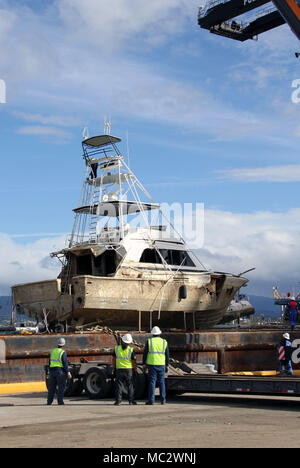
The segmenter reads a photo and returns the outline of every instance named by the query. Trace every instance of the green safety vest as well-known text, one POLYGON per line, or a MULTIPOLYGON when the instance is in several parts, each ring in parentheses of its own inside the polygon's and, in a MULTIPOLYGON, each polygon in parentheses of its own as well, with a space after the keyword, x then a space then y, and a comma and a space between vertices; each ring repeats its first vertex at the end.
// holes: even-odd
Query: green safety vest
POLYGON ((60 367, 63 368, 62 357, 65 352, 62 348, 57 348, 59 347, 52 349, 50 356, 50 368, 56 367, 60 367))
POLYGON ((149 365, 159 365, 164 366, 166 362, 165 352, 167 347, 167 341, 159 337, 155 337, 157 338, 149 338, 148 341, 148 351, 146 363, 149 365))
POLYGON ((116 364, 116 368, 119 369, 131 369, 133 368, 132 357, 133 347, 128 346, 124 350, 121 344, 120 346, 115 346, 116 364))

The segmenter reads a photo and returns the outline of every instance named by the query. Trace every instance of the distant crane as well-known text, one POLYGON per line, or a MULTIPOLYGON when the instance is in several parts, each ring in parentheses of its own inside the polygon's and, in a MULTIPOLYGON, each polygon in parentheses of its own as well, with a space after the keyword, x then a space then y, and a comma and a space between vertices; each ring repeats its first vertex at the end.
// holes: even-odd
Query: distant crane
POLYGON ((207 29, 212 33, 240 41, 245 41, 250 39, 257 40, 259 34, 275 28, 286 23, 288 23, 295 35, 300 39, 300 0, 209 0, 204 7, 199 7, 198 23, 201 28, 207 29), (250 19, 246 15, 246 19, 240 18, 236 18, 246 14, 262 6, 265 7, 258 10, 254 18, 250 19))

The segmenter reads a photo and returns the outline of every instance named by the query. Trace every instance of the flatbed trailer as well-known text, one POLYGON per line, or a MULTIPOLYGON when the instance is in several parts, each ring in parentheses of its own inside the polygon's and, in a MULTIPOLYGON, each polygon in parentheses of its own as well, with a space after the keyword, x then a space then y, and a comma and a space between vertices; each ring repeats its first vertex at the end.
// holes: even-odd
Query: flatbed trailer
POLYGON ((285 396, 300 396, 300 378, 295 376, 248 376, 216 374, 212 375, 194 374, 189 374, 185 375, 171 375, 166 378, 166 387, 168 392, 173 394, 186 393, 211 393, 234 394, 276 395, 285 396))
MULTIPOLYGON (((186 393, 238 394, 279 396, 300 396, 300 376, 287 376, 277 375, 271 376, 237 375, 210 373, 200 373, 196 371, 187 363, 181 362, 177 367, 169 366, 169 372, 166 376, 165 381, 167 394, 172 395, 178 395, 186 393)), ((72 379, 68 381, 65 393, 66 396, 78 396, 84 389, 87 396, 92 399, 101 399, 114 396, 114 373, 111 364, 107 362, 87 361, 76 364, 70 364, 70 370, 72 375, 72 379)), ((144 399, 147 395, 147 372, 145 372, 142 365, 137 365, 137 371, 134 375, 134 383, 136 399, 144 399)), ((48 384, 49 372, 49 367, 45 365, 46 375, 46 384, 48 384)), ((127 394, 127 389, 123 388, 124 398, 127 394)))

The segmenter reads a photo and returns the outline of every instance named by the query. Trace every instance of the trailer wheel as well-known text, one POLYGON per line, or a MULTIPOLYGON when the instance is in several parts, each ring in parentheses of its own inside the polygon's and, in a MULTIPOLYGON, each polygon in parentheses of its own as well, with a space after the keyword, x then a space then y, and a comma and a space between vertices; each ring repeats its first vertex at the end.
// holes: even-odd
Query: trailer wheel
POLYGON ((83 380, 83 385, 90 399, 98 399, 105 398, 108 394, 110 390, 111 385, 111 381, 106 376, 105 370, 97 367, 91 367, 85 374, 83 380))
POLYGON ((72 392, 72 396, 80 396, 83 391, 84 387, 83 386, 83 382, 81 378, 78 378, 74 380, 73 385, 72 392))

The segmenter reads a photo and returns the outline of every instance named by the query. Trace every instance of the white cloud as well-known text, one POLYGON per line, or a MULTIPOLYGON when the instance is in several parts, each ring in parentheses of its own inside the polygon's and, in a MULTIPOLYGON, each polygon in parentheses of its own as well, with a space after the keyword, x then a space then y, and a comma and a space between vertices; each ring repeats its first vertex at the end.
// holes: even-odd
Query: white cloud
POLYGON ((249 83, 257 88, 265 88, 269 86, 271 81, 275 81, 275 79, 281 79, 286 78, 287 70, 277 66, 274 64, 269 64, 261 61, 252 62, 252 66, 250 67, 249 63, 240 63, 232 67, 231 75, 231 79, 244 85, 249 86, 249 83))
POLYGON ((79 120, 76 118, 71 116, 55 115, 45 115, 34 113, 18 111, 12 112, 16 117, 20 118, 25 121, 38 123, 44 125, 54 125, 66 127, 74 126, 79 124, 79 120))
POLYGON ((12 237, 4 233, 0 233, 0 255, 1 259, 0 274, 0 294, 4 295, 9 294, 9 289, 13 284, 30 282, 54 278, 58 275, 60 268, 59 262, 50 259, 49 253, 65 246, 65 236, 61 236, 54 238, 47 237, 23 244, 15 242, 12 237))
MULTIPOLYGON (((17 133, 25 135, 37 135, 47 137, 54 137, 56 138, 58 142, 62 143, 63 142, 67 142, 72 137, 71 133, 61 129, 57 127, 37 125, 33 126, 24 126, 18 129, 17 133)), ((55 140, 51 141, 55 143, 55 140)))
POLYGON ((94 46, 100 46, 109 53, 116 48, 132 47, 136 49, 146 45, 156 46, 183 32, 188 19, 192 17, 196 20, 199 3, 197 0, 153 0, 149 2, 142 2, 138 0, 114 0, 113 4, 108 0, 84 0, 61 0, 57 5, 60 13, 60 17, 67 29, 67 33, 74 39, 87 41, 94 46))
MULTIPOLYGON (((18 132, 34 135, 58 135, 63 143, 73 136, 65 132, 64 127, 80 126, 81 128, 101 119, 103 115, 110 114, 115 118, 140 119, 173 126, 181 131, 207 135, 217 140, 229 141, 249 138, 255 135, 256 139, 267 139, 275 135, 290 143, 296 140, 298 133, 290 123, 293 119, 286 114, 283 122, 276 118, 277 112, 268 112, 269 106, 264 106, 264 111, 254 113, 249 105, 242 109, 240 103, 233 104, 217 89, 208 88, 203 79, 194 83, 195 77, 176 77, 156 59, 153 65, 152 53, 163 45, 178 51, 182 44, 192 50, 198 42, 196 38, 206 38, 198 46, 204 48, 209 32, 197 28, 198 0, 154 0, 146 3, 139 0, 114 0, 113 4, 107 0, 61 0, 50 3, 48 8, 35 11, 24 5, 13 6, 8 1, 0 0, 1 15, 0 26, 0 69, 7 84, 7 101, 20 110, 15 112, 16 117, 36 125, 20 128, 18 132), (195 40, 187 36, 192 24, 196 27, 195 40), (294 139, 284 138, 293 132, 294 139)), ((265 86, 275 78, 281 78, 289 73, 277 64, 289 64, 291 59, 284 60, 284 48, 281 43, 272 42, 269 35, 263 35, 259 43, 243 44, 243 53, 251 55, 244 63, 231 67, 227 77, 224 69, 225 87, 235 79, 239 81, 239 93, 244 81, 248 93, 253 92, 253 82, 265 86)), ((279 31, 279 37, 285 45, 293 34, 288 30, 279 31)), ((219 45, 228 49, 228 43, 225 38, 219 45)), ((199 66, 199 73, 203 78, 203 70, 199 66)), ((241 52, 235 43, 237 53, 241 52)))
POLYGON ((218 270, 229 271, 237 274, 255 266, 255 270, 248 278, 263 281, 272 281, 276 283, 282 281, 299 282, 299 274, 300 252, 298 248, 300 241, 300 208, 284 212, 258 211, 251 213, 234 213, 215 210, 204 210, 205 222, 204 245, 199 255, 204 264, 218 270))
MULTIPOLYGON (((27 112, 17 111, 15 115, 28 122, 47 125, 44 129, 40 126, 24 127, 18 132, 39 135, 59 133, 56 127, 77 124, 85 127, 88 122, 108 113, 131 119, 143 119, 171 125, 182 130, 208 135, 220 140, 231 140, 252 135, 263 136, 274 128, 268 118, 259 117, 248 110, 244 111, 207 91, 204 83, 194 84, 187 79, 174 78, 165 70, 155 67, 145 53, 141 62, 132 52, 151 51, 163 43, 175 48, 173 41, 197 22, 198 0, 156 0, 146 3, 139 0, 115 0, 113 8, 111 2, 94 0, 61 0, 47 13, 38 14, 23 5, 18 12, 0 0, 0 5, 6 5, 5 10, 10 17, 9 26, 0 25, 0 34, 3 38, 3 45, 0 57, 0 68, 4 73, 8 88, 8 101, 20 107, 26 103, 27 112), (56 109, 47 115, 27 110, 37 103, 46 108, 56 109), (69 114, 64 122, 61 116, 66 108, 69 114), (14 61, 10 58, 13 49, 14 61)), ((69 137, 61 132, 61 137, 69 137)))
POLYGON ((300 182, 300 164, 291 164, 289 165, 283 165, 249 168, 238 168, 221 171, 218 172, 220 178, 234 181, 243 182, 300 182))

